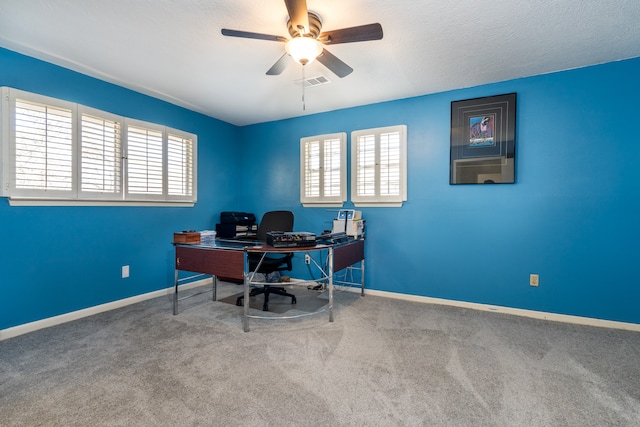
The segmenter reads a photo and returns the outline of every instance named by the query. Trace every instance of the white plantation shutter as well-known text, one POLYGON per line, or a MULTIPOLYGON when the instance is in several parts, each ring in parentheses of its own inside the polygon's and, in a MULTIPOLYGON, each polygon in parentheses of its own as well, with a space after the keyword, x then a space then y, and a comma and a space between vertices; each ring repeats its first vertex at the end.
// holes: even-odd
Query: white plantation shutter
POLYGON ((15 142, 13 154, 14 188, 14 193, 19 195, 32 194, 41 196, 45 194, 51 197, 59 197, 63 194, 71 195, 73 190, 73 108, 67 108, 19 99, 15 99, 15 123, 14 128, 15 142))
MULTIPOLYGON (((356 170, 356 191, 353 193, 358 197, 375 196, 376 184, 376 146, 375 135, 362 135, 355 139, 357 164, 356 170)), ((352 137, 352 144, 355 142, 352 137)))
POLYGON ((352 133, 352 195, 352 200, 356 206, 401 206, 403 201, 407 200, 406 175, 406 125, 356 131, 352 133))
POLYGON ((342 166, 342 158, 347 154, 342 151, 341 139, 334 138, 332 139, 326 139, 324 142, 324 156, 323 160, 324 170, 324 184, 323 188, 324 196, 329 197, 341 197, 342 176, 341 173, 343 169, 342 166))
POLYGON ((308 141, 303 145, 304 177, 304 198, 319 198, 321 194, 320 189, 321 170, 320 165, 320 141, 308 141))
POLYGON ((105 198, 111 198, 115 195, 122 195, 122 123, 115 118, 108 118, 95 114, 81 113, 81 139, 80 191, 84 193, 94 193, 103 194, 105 198))
POLYGON ((132 125, 128 125, 127 130, 127 193, 138 195, 163 195, 163 132, 159 129, 153 129, 132 125))
POLYGON ((194 195, 194 154, 195 146, 192 138, 170 133, 168 134, 168 146, 167 151, 168 155, 167 166, 167 191, 170 196, 177 196, 190 197, 194 195))
POLYGON ((400 196, 400 180, 401 176, 400 157, 401 148, 400 145, 400 132, 394 132, 390 133, 382 133, 380 136, 380 196, 400 196))
POLYGON ((125 157, 127 170, 126 199, 159 199, 175 201, 196 201, 196 136, 191 134, 129 119, 127 120, 126 147, 127 153, 125 157))
POLYGON ((300 197, 303 205, 312 204, 316 206, 341 206, 346 199, 346 133, 341 133, 301 138, 301 179, 300 186, 301 192, 300 197))

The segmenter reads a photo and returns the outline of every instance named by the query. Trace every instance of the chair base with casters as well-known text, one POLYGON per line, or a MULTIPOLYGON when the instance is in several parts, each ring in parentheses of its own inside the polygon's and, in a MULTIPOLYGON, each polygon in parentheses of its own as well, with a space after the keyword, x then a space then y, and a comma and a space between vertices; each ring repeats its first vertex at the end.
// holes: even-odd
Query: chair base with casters
MULTIPOLYGON (((292 271, 292 264, 291 260, 294 254, 288 253, 282 257, 274 258, 257 256, 254 254, 249 254, 249 266, 251 271, 257 270, 260 273, 267 275, 276 272, 280 272, 285 270, 292 271)), ((275 294, 291 298, 291 304, 297 304, 296 296, 290 293, 286 292, 285 288, 274 283, 266 283, 259 287, 253 288, 250 292, 249 297, 264 294, 263 311, 268 311, 269 294, 275 294)), ((243 305, 244 294, 237 298, 236 305, 239 306, 243 305)))
MULTIPOLYGON (((268 306, 269 298, 270 294, 275 294, 291 298, 291 304, 297 304, 296 296, 292 294, 287 292, 283 287, 270 285, 265 285, 259 288, 255 288, 251 290, 249 295, 250 297, 258 295, 264 294, 263 311, 268 311, 268 306)), ((244 293, 243 295, 237 297, 236 302, 236 306, 243 306, 244 293)))

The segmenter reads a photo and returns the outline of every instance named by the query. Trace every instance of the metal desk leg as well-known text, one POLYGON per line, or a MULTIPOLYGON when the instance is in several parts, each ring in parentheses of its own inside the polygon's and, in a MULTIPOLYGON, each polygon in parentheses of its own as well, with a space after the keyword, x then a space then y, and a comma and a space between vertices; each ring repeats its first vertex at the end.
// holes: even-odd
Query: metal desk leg
POLYGON ((250 292, 249 291, 249 265, 247 252, 245 250, 244 255, 244 289, 243 312, 243 328, 244 332, 249 332, 248 316, 249 304, 250 304, 249 297, 250 292))
POLYGON ((217 299, 217 276, 213 275, 212 278, 212 301, 216 301, 217 299))
POLYGON ((173 314, 176 315, 178 314, 178 271, 176 268, 175 273, 174 287, 173 306, 173 314))
POLYGON ((332 322, 334 321, 333 306, 333 247, 329 247, 329 254, 328 258, 329 266, 328 265, 329 273, 328 287, 329 295, 329 321, 332 322))
POLYGON ((364 290, 365 272, 365 261, 363 258, 361 261, 361 296, 365 296, 364 290))

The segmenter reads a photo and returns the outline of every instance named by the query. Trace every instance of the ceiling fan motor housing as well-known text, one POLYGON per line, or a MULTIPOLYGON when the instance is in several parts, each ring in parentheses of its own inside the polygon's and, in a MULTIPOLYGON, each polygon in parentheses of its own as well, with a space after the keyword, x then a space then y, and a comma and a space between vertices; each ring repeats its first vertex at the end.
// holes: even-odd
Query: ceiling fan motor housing
POLYGON ((288 31, 292 38, 301 37, 311 37, 317 39, 321 31, 322 27, 322 23, 319 16, 312 12, 308 12, 309 22, 309 33, 305 34, 300 33, 298 28, 294 28, 292 24, 290 18, 287 22, 288 31))

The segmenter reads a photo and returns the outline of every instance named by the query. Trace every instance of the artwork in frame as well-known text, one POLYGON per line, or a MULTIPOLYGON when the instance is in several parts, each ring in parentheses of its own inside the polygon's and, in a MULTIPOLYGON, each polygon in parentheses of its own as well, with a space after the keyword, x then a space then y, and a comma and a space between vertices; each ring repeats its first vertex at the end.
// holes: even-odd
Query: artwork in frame
POLYGON ((516 93, 506 94, 451 102, 450 177, 450 184, 480 184, 515 183, 515 135, 516 113, 516 93))

